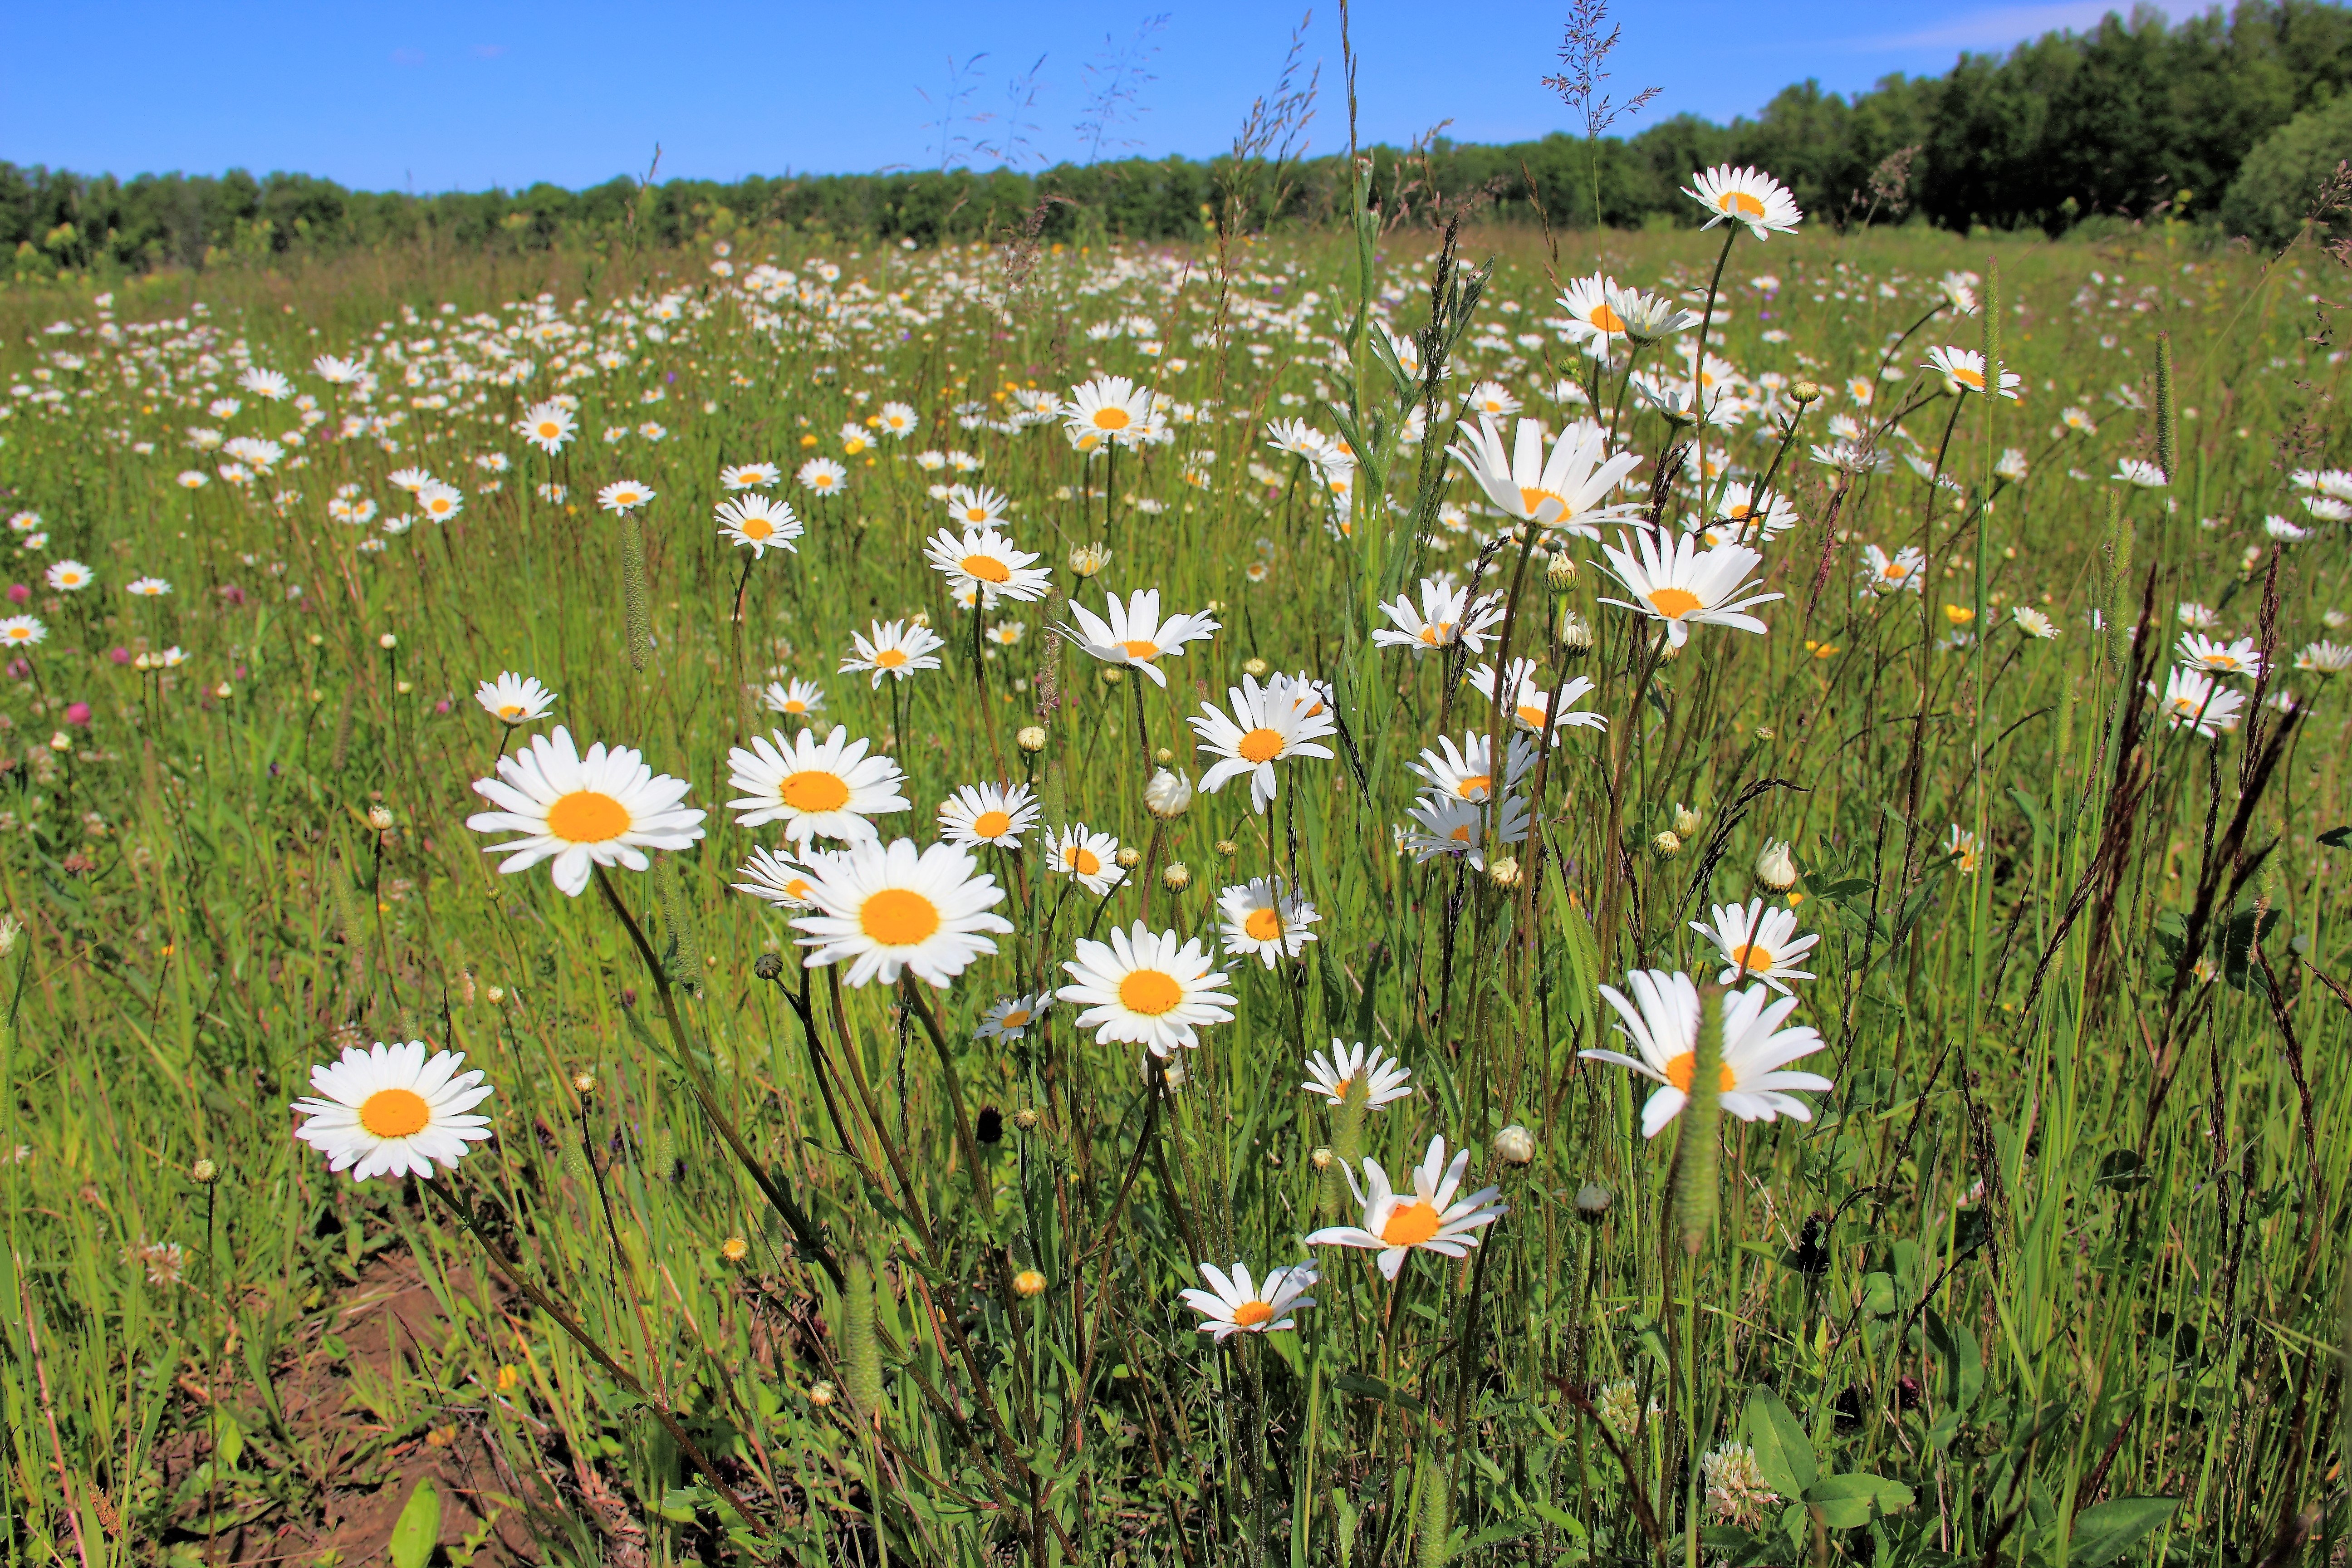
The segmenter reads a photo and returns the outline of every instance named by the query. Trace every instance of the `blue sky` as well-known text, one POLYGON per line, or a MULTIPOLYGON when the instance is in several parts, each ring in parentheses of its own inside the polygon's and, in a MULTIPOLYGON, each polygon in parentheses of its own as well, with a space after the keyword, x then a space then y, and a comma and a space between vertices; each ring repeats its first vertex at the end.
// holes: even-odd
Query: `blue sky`
MULTIPOLYGON (((16 9, 0 60, 0 159, 95 172, 301 170, 361 188, 472 189, 546 180, 575 187, 646 168, 658 142, 662 174, 709 177, 937 165, 942 106, 953 101, 952 64, 965 72, 966 139, 1002 136, 1015 117, 1034 154, 1048 162, 1087 156, 1083 121, 1108 49, 1134 57, 1146 32, 1150 74, 1104 151, 1203 155, 1223 149, 1253 99, 1272 87, 1300 10, 1243 0, 1148 0, 1148 4, 911 0, 860 5, 688 0, 663 5, 338 0, 297 5, 79 1, 16 9), (1041 58, 1027 113, 1007 117, 1011 89, 1041 58)), ((1612 88, 1622 99, 1648 85, 1664 91, 1633 127, 1685 110, 1719 120, 1756 110, 1784 84, 1811 76, 1832 90, 1855 91, 1889 72, 1941 72, 1963 50, 1996 49, 2055 26, 2088 26, 2108 7, 2100 0, 1991 6, 1965 0, 1620 0, 1612 88)), ((1402 142, 1447 119, 1457 140, 1521 140, 1567 126, 1567 113, 1538 79, 1552 68, 1565 7, 1559 0, 1364 0, 1352 15, 1363 137, 1402 142)), ((1324 67, 1314 150, 1346 145, 1337 4, 1317 0, 1304 54, 1324 67)))

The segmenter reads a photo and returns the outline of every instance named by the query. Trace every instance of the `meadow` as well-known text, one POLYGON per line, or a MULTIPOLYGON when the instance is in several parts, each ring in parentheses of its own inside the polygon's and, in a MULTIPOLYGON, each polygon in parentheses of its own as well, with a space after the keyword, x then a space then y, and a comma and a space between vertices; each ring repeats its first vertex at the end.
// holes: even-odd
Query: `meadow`
POLYGON ((2346 924, 2347 459, 2337 263, 2307 239, 2275 258, 2156 224, 2091 243, 1742 224, 1661 233, 1391 230, 1162 246, 1001 244, 925 249, 735 228, 675 249, 500 258, 413 255, 0 291, 0 509, 11 514, 0 707, 0 1069, 5 1557, 77 1564, 671 1563, 2275 1564, 2333 1562, 2346 1533, 2344 1251, 2352 931, 2346 924))

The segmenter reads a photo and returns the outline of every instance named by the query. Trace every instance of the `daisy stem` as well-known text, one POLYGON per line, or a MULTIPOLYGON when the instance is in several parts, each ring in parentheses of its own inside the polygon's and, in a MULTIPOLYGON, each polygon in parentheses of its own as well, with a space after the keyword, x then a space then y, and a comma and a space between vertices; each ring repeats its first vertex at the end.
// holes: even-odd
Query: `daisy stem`
POLYGON ((484 1236, 471 1207, 435 1176, 420 1176, 417 1181, 448 1208, 462 1228, 477 1237, 482 1255, 499 1277, 553 1321, 604 1370, 653 1412, 688 1461, 703 1476, 719 1498, 747 1526, 754 1523, 755 1516, 718 1472, 669 1410, 537 1284, 507 1264, 484 1236))
POLYGON ((997 777, 1010 783, 1003 763, 992 714, 990 710, 982 646, 983 606, 984 597, 975 584, 974 616, 971 650, 976 692, 978 697, 981 725, 988 740, 992 763, 997 777))
POLYGON ((1702 522, 1709 521, 1712 504, 1708 499, 1704 456, 1705 434, 1708 421, 1704 383, 1707 337, 1719 291, 1720 281, 1731 248, 1743 226, 1734 222, 1727 226, 1725 240, 1715 267, 1694 353, 1692 384, 1692 409, 1695 416, 1694 459, 1702 522))

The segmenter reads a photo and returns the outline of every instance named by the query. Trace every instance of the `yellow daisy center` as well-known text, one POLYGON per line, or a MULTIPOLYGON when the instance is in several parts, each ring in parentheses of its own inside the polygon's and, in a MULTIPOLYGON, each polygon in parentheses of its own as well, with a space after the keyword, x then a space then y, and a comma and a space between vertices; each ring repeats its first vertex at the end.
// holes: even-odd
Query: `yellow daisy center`
POLYGON ((1097 428, 1107 430, 1118 430, 1127 428, 1131 423, 1131 417, 1124 408, 1114 405, 1099 408, 1093 416, 1093 421, 1097 428))
POLYGON ((1005 563, 996 558, 982 554, 972 554, 962 559, 961 568, 966 574, 975 579, 999 584, 1010 580, 1011 571, 1005 563))
POLYGON ((763 540, 771 536, 774 531, 772 527, 765 519, 754 516, 744 519, 739 526, 739 531, 748 538, 754 540, 763 540))
POLYGON ((1024 1027, 1033 1016, 1029 1010, 1016 1008, 1005 1014, 1000 1021, 1000 1027, 1008 1029, 1024 1027))
POLYGON ((511 721, 520 716, 525 710, 520 704, 508 703, 500 706, 497 711, 497 716, 502 720, 511 721))
POLYGON ((1118 992, 1120 1004, 1130 1012, 1151 1017, 1162 1016, 1178 1006, 1183 999, 1183 989, 1171 975, 1158 970, 1138 968, 1121 980, 1118 992))
POLYGON ((1236 1327, 1246 1329, 1269 1321, 1274 1316, 1274 1310, 1269 1303, 1260 1300, 1250 1300, 1233 1309, 1230 1320, 1236 1327))
POLYGON ((1149 660, 1159 656, 1161 650, 1157 644, 1147 640, 1132 639, 1124 642, 1120 645, 1130 658, 1138 660, 1149 660))
POLYGON ((1415 1199, 1401 1205, 1393 1210, 1382 1228, 1380 1238, 1390 1247, 1413 1247, 1427 1241, 1435 1236, 1441 1227, 1439 1212, 1430 1204, 1415 1199))
MULTIPOLYGON (((966 510, 967 521, 976 524, 986 522, 991 515, 985 507, 974 506, 966 510)), ((967 568, 971 564, 967 561, 967 568)))
POLYGON ((631 829, 632 816, 624 805, 610 795, 584 789, 562 795, 547 809, 546 823, 549 835, 570 843, 599 843, 618 837, 631 829))
POLYGON ((561 435, 561 426, 552 422, 542 421, 537 427, 539 436, 543 439, 554 439, 561 435))
POLYGON ((406 1088, 388 1088, 373 1092, 361 1104, 358 1113, 361 1125, 370 1135, 381 1139, 407 1138, 424 1130, 431 1122, 431 1107, 424 1097, 406 1088))
POLYGON ((784 805, 798 812, 817 813, 837 811, 846 805, 851 795, 850 786, 839 774, 824 770, 804 770, 788 775, 779 786, 779 797, 784 805))
MULTIPOLYGON (((1457 781, 1456 791, 1459 797, 1466 801, 1484 800, 1491 792, 1491 775, 1467 775, 1457 781)), ((1539 721, 1541 715, 1538 710, 1535 719, 1539 721)))
POLYGON ((1565 500, 1556 492, 1543 488, 1520 487, 1523 506, 1528 514, 1532 517, 1538 511, 1542 502, 1549 500, 1559 502, 1563 510, 1567 509, 1565 500))
POLYGON ((804 713, 809 710, 805 702, 796 698, 787 700, 782 706, 782 712, 796 715, 804 713))
POLYGON ((1590 324, 1606 333, 1622 333, 1625 329, 1625 321, 1605 301, 1593 307, 1588 318, 1590 324))
POLYGON ((980 814, 973 819, 971 829, 975 837, 985 839, 992 839, 1006 834, 1012 826, 1012 818, 1009 813, 1002 810, 990 810, 980 814))
POLYGON ((1456 826, 1451 831, 1449 837, 1452 841, 1465 844, 1471 842, 1473 831, 1472 826, 1465 823, 1456 826))
POLYGON ((1703 607, 1703 602, 1698 595, 1680 587, 1667 586, 1654 590, 1646 597, 1663 617, 1672 620, 1677 620, 1703 607))
POLYGON ((1759 218, 1764 216, 1766 210, 1761 199, 1748 192, 1736 190, 1724 192, 1717 199, 1717 205, 1720 211, 1747 218, 1759 218))
MULTIPOLYGON (((1685 1052, 1670 1059, 1664 1069, 1665 1076, 1674 1087, 1688 1093, 1696 1068, 1696 1052, 1685 1052)), ((1736 1088, 1736 1079, 1728 1064, 1719 1064, 1719 1092, 1730 1092, 1736 1088)))
POLYGON ((1728 957, 1733 964, 1753 973, 1768 973, 1774 964, 1774 955, 1770 951, 1759 945, 1749 943, 1742 943, 1731 949, 1728 957))
POLYGON ((1063 853, 1066 869, 1079 876, 1093 876, 1101 870, 1101 862, 1098 857, 1083 846, 1074 845, 1066 847, 1063 853))
POLYGON ((1281 933, 1282 924, 1278 912, 1273 908, 1259 908, 1252 910, 1244 920, 1243 926, 1245 934, 1252 940, 1263 942, 1275 941, 1281 933))
POLYGON ((1986 384, 1984 373, 1962 366, 1955 366, 1949 373, 1953 380, 1973 390, 1982 391, 1986 384))
POLYGON ((1540 727, 1546 717, 1545 709, 1540 706, 1530 704, 1522 704, 1516 709, 1516 715, 1520 721, 1531 727, 1540 727))
POLYGON ((1278 731, 1266 727, 1258 727, 1250 731, 1242 736, 1235 749, 1238 756, 1253 763, 1264 763, 1276 758, 1283 751, 1284 738, 1278 731))
POLYGON ((879 945, 898 947, 918 945, 940 930, 941 920, 939 909, 926 895, 909 889, 884 889, 869 896, 859 908, 859 925, 865 935, 879 945))
POLYGON ((878 667, 885 669, 896 668, 907 663, 909 657, 902 650, 892 647, 877 651, 874 662, 878 667))

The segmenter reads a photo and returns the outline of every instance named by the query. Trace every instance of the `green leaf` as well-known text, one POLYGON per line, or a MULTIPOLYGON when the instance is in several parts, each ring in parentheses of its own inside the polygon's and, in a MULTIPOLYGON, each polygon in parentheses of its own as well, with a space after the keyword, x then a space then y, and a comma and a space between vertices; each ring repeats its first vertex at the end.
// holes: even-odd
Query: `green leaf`
POLYGON ((2074 1516, 2067 1561, 2072 1568, 2098 1568, 2116 1560, 2140 1540, 2168 1523, 2179 1505, 2178 1500, 2166 1498, 2124 1498, 2103 1502, 2074 1516))
POLYGON ((1792 1499, 1804 1495, 1819 1478, 1819 1466, 1811 1441, 1801 1424, 1775 1391, 1759 1387, 1750 1392, 1741 1418, 1744 1433, 1768 1484, 1779 1494, 1792 1499))
POLYGON ((430 1478, 419 1479, 397 1519, 390 1539, 389 1551, 394 1568, 425 1568, 435 1551, 441 1525, 442 1500, 430 1478))
POLYGON ((1583 1523, 1573 1516, 1540 1500, 1529 1500, 1529 1505, 1539 1518, 1581 1542, 1589 1540, 1589 1533, 1583 1523))
POLYGON ((1864 1311, 1874 1317, 1883 1318, 1893 1316, 1899 1309, 1897 1294, 1893 1278, 1885 1272, 1874 1271, 1864 1276, 1862 1305, 1864 1311))
POLYGON ((2320 833, 2317 837, 2319 843, 2331 847, 2344 847, 2352 843, 2352 825, 2345 825, 2320 833))
POLYGON ((1826 1476, 1804 1490, 1803 1500, 1821 1509, 1825 1527, 1835 1530, 1853 1529, 1867 1524, 1874 1517, 1898 1512, 1911 1506, 1915 1494, 1900 1483, 1865 1472, 1826 1476))

